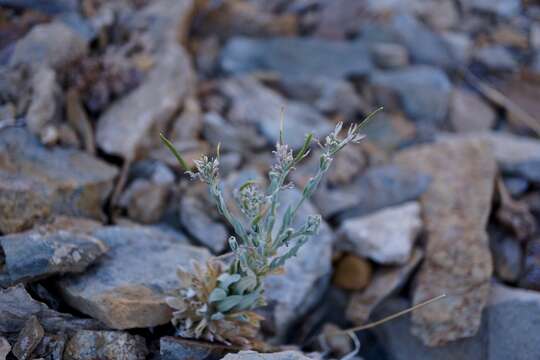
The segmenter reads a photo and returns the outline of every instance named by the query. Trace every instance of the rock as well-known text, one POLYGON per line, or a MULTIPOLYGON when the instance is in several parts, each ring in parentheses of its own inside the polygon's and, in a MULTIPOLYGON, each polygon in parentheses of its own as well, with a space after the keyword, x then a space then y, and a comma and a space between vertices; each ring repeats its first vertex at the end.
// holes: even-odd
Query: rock
POLYGON ((213 219, 209 216, 209 212, 202 201, 194 197, 186 196, 181 200, 180 209, 180 221, 185 231, 200 243, 208 248, 214 253, 221 253, 227 246, 227 242, 229 233, 226 227, 221 223, 213 219))
POLYGON ((120 204, 127 209, 128 216, 135 221, 145 224, 155 223, 160 220, 166 208, 169 196, 169 187, 162 184, 157 184, 151 181, 143 179, 137 179, 131 183, 122 196, 120 200, 120 204))
POLYGON ((295 78, 283 78, 279 79, 279 85, 284 94, 289 98, 307 103, 311 105, 323 114, 341 116, 342 120, 355 120, 357 115, 365 109, 365 104, 356 93, 354 88, 351 83, 341 79, 320 77, 304 78, 293 77, 295 78))
POLYGON ((236 126, 228 122, 220 115, 214 112, 209 112, 204 115, 204 126, 203 133, 206 140, 215 147, 220 143, 223 151, 229 151, 241 153, 247 153, 251 150, 264 148, 267 143, 266 139, 259 134, 257 132, 255 128, 240 126, 236 126))
POLYGON ((250 77, 227 79, 220 84, 220 89, 223 94, 230 99, 232 103, 228 115, 229 120, 236 126, 251 125, 257 128, 272 146, 276 144, 279 138, 281 113, 282 107, 286 109, 284 116, 284 126, 285 142, 295 149, 301 149, 307 133, 312 132, 315 137, 323 137, 332 131, 332 126, 319 113, 303 103, 287 100, 277 93, 265 87, 250 77))
POLYGON ((64 351, 68 336, 64 334, 58 335, 49 335, 45 334, 41 341, 34 351, 34 357, 39 358, 50 360, 62 360, 64 351))
POLYGON ((321 76, 326 77, 343 78, 353 76, 367 75, 372 68, 368 50, 365 44, 361 42, 328 41, 314 38, 288 38, 254 39, 237 37, 231 39, 224 47, 221 57, 221 66, 223 70, 231 74, 240 74, 264 70, 278 73, 283 78, 291 78, 295 77, 308 78, 321 76))
POLYGON ((441 67, 451 67, 455 65, 450 52, 443 39, 424 25, 414 17, 410 15, 397 15, 392 20, 390 25, 400 42, 406 47, 410 54, 412 61, 415 63, 431 65, 441 67))
POLYGON ((348 290, 362 290, 370 283, 372 271, 372 268, 370 263, 362 258, 352 255, 347 255, 342 259, 340 260, 334 273, 333 284, 340 288, 348 290))
POLYGON ((490 241, 493 258, 494 270, 497 277, 503 281, 513 283, 518 280, 522 271, 523 251, 519 242, 514 239, 507 237, 498 238, 496 237, 491 237, 490 241))
POLYGON ((11 349, 11 347, 9 343, 4 337, 0 337, 0 360, 5 360, 7 355, 10 353, 11 349))
POLYGON ((211 343, 195 341, 176 337, 165 336, 160 339, 160 360, 180 360, 189 359, 212 360, 217 360, 222 359, 224 355, 232 351, 236 351, 235 349, 228 346, 221 345, 217 343, 211 343))
POLYGON ((342 329, 335 325, 330 323, 326 323, 328 324, 323 325, 322 332, 322 336, 321 340, 324 339, 325 344, 329 347, 324 351, 329 351, 333 354, 336 354, 342 357, 350 353, 354 350, 352 345, 350 336, 342 332, 342 329))
POLYGON ((512 164, 507 164, 502 166, 503 168, 502 170, 504 173, 514 175, 524 179, 532 183, 540 183, 540 159, 535 159, 533 160, 525 161, 512 164))
POLYGON ((419 16, 424 19, 430 27, 437 30, 443 30, 453 28, 460 21, 460 16, 455 2, 451 0, 444 0, 442 1, 433 1, 421 2, 420 8, 421 10, 419 16))
POLYGON ((31 316, 26 322, 16 342, 13 347, 12 352, 19 360, 23 360, 30 359, 33 352, 38 345, 41 341, 44 335, 44 330, 38 320, 35 316, 31 316))
POLYGON ((405 67, 409 64, 409 54, 406 48, 400 44, 386 43, 376 43, 371 46, 371 52, 373 56, 375 63, 380 67, 385 69, 389 69, 405 67))
POLYGON ((242 351, 236 354, 229 354, 225 356, 222 360, 310 360, 310 358, 306 356, 299 352, 290 350, 289 351, 285 351, 273 353, 260 353, 253 351, 242 351))
POLYGON ((106 257, 83 274, 67 276, 58 282, 61 293, 68 304, 80 311, 102 321, 113 329, 122 329, 148 327, 164 324, 170 321, 171 310, 164 301, 165 294, 178 286, 175 270, 179 266, 189 267, 191 260, 204 262, 210 254, 204 249, 186 245, 174 235, 149 227, 132 227, 110 226, 93 231, 92 235, 105 243, 110 249, 106 257))
POLYGON ((20 8, 27 9, 32 9, 38 11, 43 12, 50 15, 56 15, 62 13, 76 11, 77 9, 77 2, 72 0, 50 0, 44 3, 44 2, 37 0, 0 0, 0 5, 20 8))
POLYGON ((471 51, 473 46, 473 42, 470 37, 467 33, 453 32, 446 32, 440 35, 445 42, 452 56, 453 61, 459 64, 468 64, 472 55, 471 51))
POLYGON ((96 133, 96 140, 99 147, 109 154, 120 156, 129 160, 135 159, 138 151, 154 139, 158 138, 158 132, 163 130, 166 124, 178 109, 194 87, 195 75, 187 52, 182 47, 172 44, 161 52, 157 59, 157 63, 147 76, 145 80, 138 88, 114 103, 99 117, 96 133))
POLYGON ((528 181, 520 177, 513 177, 505 176, 503 179, 504 183, 504 187, 505 186, 509 193, 513 198, 521 195, 525 193, 528 189, 529 185, 528 181))
POLYGON ((413 313, 413 333, 421 338, 424 343, 430 346, 441 345, 461 338, 473 336, 477 331, 480 325, 482 310, 487 300, 490 286, 489 282, 492 272, 492 261, 485 227, 490 213, 496 169, 496 165, 488 143, 477 140, 456 138, 435 144, 422 146, 406 150, 396 156, 396 162, 412 170, 429 173, 433 179, 428 189, 421 197, 422 208, 427 237, 426 259, 417 278, 417 285, 414 291, 414 302, 418 303, 441 294, 449 294, 446 298, 422 308, 413 313))
POLYGON ((521 3, 519 0, 460 0, 462 7, 466 10, 473 10, 484 13, 491 14, 503 17, 511 17, 519 15, 522 12, 521 3))
POLYGON ((405 264, 410 257, 414 243, 418 235, 422 228, 422 221, 420 217, 420 205, 416 202, 409 202, 402 205, 384 209, 370 215, 345 220, 341 225, 339 232, 348 244, 343 246, 348 248, 359 256, 367 257, 381 264, 405 264))
POLYGON ((519 282, 520 287, 521 287, 533 290, 540 291, 540 239, 534 239, 527 242, 523 272, 519 282))
POLYGON ((43 147, 27 132, 20 128, 7 128, 0 131, 0 214, 0 231, 6 234, 24 230, 54 214, 59 214, 105 219, 101 209, 111 191, 117 172, 115 168, 87 154, 74 150, 57 148, 50 150, 43 147))
POLYGON ((36 316, 44 328, 48 332, 66 332, 75 331, 81 329, 96 329, 103 328, 103 325, 96 321, 91 319, 79 319, 67 314, 60 313, 49 308, 43 303, 37 301, 32 298, 25 289, 23 285, 20 284, 15 286, 4 289, 0 289, 0 318, 3 320, 0 323, 0 333, 16 333, 22 330, 26 321, 32 316, 36 316))
MULTIPOLYGON (((268 305, 265 310, 266 324, 278 337, 284 336, 294 321, 307 313, 320 299, 330 279, 332 244, 334 240, 334 235, 326 222, 322 221, 319 233, 311 238, 306 245, 302 247, 298 253, 297 257, 289 259, 285 266, 285 274, 279 275, 272 275, 265 279, 265 295, 268 305)), ((280 223, 287 206, 296 203, 301 197, 301 192, 295 189, 284 190, 280 195, 280 206, 276 223, 280 223)), ((308 215, 318 213, 308 200, 307 200, 299 209, 296 220, 293 225, 298 226, 306 220, 308 215)))
POLYGON ((510 52, 504 47, 500 45, 491 46, 483 47, 475 51, 473 55, 474 60, 475 60, 484 66, 489 70, 494 72, 499 71, 509 71, 516 70, 519 65, 510 52))
POLYGON ((87 52, 88 45, 86 41, 70 28, 61 22, 54 21, 49 23, 36 25, 21 39, 16 43, 9 61, 11 68, 21 64, 38 65, 43 65, 58 69, 71 62, 84 56, 87 52))
POLYGON ((424 121, 429 123, 440 124, 445 118, 448 112, 450 97, 452 86, 445 73, 440 70, 440 69, 428 66, 412 66, 404 69, 382 72, 373 72, 370 77, 370 83, 374 88, 380 99, 382 93, 387 93, 396 94, 402 105, 403 109, 413 121, 424 121))
POLYGON ((510 165, 527 161, 540 160, 540 141, 532 138, 522 136, 518 136, 500 132, 488 132, 472 136, 474 137, 488 142, 492 148, 493 154, 499 164, 504 165, 510 165))
POLYGON ((410 258, 405 265, 389 267, 381 267, 376 270, 368 287, 363 292, 355 292, 351 297, 346 312, 347 319, 356 324, 363 324, 368 321, 373 310, 384 300, 393 293, 398 292, 400 288, 404 285, 411 273, 417 266, 422 259, 424 253, 417 247, 413 252, 410 258))
POLYGON ((374 143, 379 148, 389 153, 391 153, 403 147, 412 143, 417 139, 416 134, 418 130, 413 123, 400 114, 379 114, 377 121, 371 121, 363 127, 363 132, 370 143, 374 143))
POLYGON ((496 115, 493 109, 488 105, 478 96, 473 92, 463 89, 455 89, 452 95, 450 109, 450 120, 455 131, 459 133, 468 132, 486 131, 490 129, 495 125, 496 115))
POLYGON ((0 245, 5 255, 5 268, 12 283, 33 281, 50 276, 59 274, 83 272, 86 268, 107 251, 106 246, 99 240, 91 236, 72 230, 49 231, 42 229, 13 234, 0 237, 0 245))
POLYGON ((419 172, 414 172, 395 165, 383 165, 369 168, 351 184, 334 190, 321 189, 314 194, 313 201, 324 217, 328 218, 336 215, 340 223, 348 218, 362 216, 390 206, 398 205, 416 199, 427 189, 430 182, 430 177, 419 172))
POLYGON ((105 360, 145 360, 148 353, 144 337, 139 336, 117 331, 91 331, 83 330, 77 332, 67 343, 63 359, 68 360, 90 360, 98 358, 105 360))
POLYGON ((314 25, 315 28, 312 36, 332 40, 345 40, 355 34, 358 28, 358 19, 363 18, 366 14, 366 10, 365 3, 352 0, 336 0, 329 2, 323 2, 319 3, 318 15, 314 25))
POLYGON ((55 120, 59 117, 60 105, 59 101, 60 99, 61 91, 56 79, 55 71, 47 67, 39 67, 32 76, 31 84, 32 90, 32 98, 26 116, 26 120, 28 127, 32 133, 42 138, 45 134, 45 127, 55 120))

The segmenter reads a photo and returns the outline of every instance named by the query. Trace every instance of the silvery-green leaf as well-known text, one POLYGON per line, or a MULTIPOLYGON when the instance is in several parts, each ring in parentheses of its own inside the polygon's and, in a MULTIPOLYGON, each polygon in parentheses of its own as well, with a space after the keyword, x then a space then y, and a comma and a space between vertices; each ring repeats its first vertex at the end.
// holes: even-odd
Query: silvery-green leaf
POLYGON ((237 309, 240 310, 246 310, 254 308, 261 294, 261 290, 257 290, 247 295, 244 295, 239 303, 238 302, 237 309))
POLYGON ((233 308, 237 305, 242 301, 243 297, 242 295, 232 295, 227 297, 223 300, 218 303, 217 307, 219 312, 225 313, 233 308))
POLYGON ((224 314, 220 312, 216 313, 214 313, 211 317, 210 319, 215 321, 224 319, 224 314))
POLYGON ((245 293, 245 292, 253 289, 257 286, 257 282, 256 277, 252 275, 253 276, 248 276, 244 277, 234 285, 235 292, 241 294, 245 293))
POLYGON ((208 299, 209 303, 213 303, 219 301, 220 301, 227 297, 227 294, 225 290, 221 288, 215 288, 210 294, 208 299))
POLYGON ((241 278, 242 277, 238 274, 234 274, 222 273, 218 278, 218 280, 220 284, 219 286, 223 289, 227 289, 230 285, 240 280, 241 278))

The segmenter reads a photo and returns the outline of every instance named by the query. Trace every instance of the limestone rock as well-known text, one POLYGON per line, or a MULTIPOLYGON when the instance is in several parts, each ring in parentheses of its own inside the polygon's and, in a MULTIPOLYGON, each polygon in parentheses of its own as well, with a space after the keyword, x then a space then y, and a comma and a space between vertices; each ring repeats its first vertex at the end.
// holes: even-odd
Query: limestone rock
POLYGON ((371 282, 365 290, 360 292, 356 292, 351 296, 349 304, 347 308, 346 315, 348 319, 356 324, 365 324, 369 319, 371 314, 375 308, 389 296, 393 293, 398 291, 404 284, 413 270, 417 267, 423 256, 423 251, 417 248, 413 252, 411 257, 405 265, 389 267, 382 267, 375 271, 371 282))
POLYGON ((293 351, 289 350, 289 351, 278 352, 274 353, 260 353, 253 351, 242 351, 236 354, 229 354, 224 357, 223 360, 309 360, 310 358, 297 351, 293 351))
POLYGON ((67 343, 63 359, 68 360, 90 360, 94 359, 113 360, 145 360, 148 353, 144 337, 139 336, 117 331, 91 331, 83 330, 77 332, 67 343))
POLYGON ((480 326, 482 312, 487 300, 490 286, 489 282, 492 272, 492 262, 486 231, 486 226, 491 207, 496 166, 488 144, 477 140, 456 138, 431 145, 421 146, 406 150, 396 156, 396 162, 412 170, 428 173, 433 179, 429 188, 421 197, 424 221, 427 237, 426 258, 417 277, 417 285, 414 291, 414 302, 417 303, 442 294, 449 294, 446 298, 413 312, 413 333, 420 337, 424 343, 431 346, 440 345, 462 338, 473 336, 480 326))
POLYGON ((23 328, 20 333, 16 342, 13 347, 12 352, 19 360, 25 360, 30 359, 33 352, 38 345, 41 341, 44 335, 44 330, 38 320, 35 316, 31 316, 26 322, 23 328))
POLYGON ((32 226, 36 221, 43 220, 54 214, 78 216, 102 219, 103 215, 101 209, 112 188, 113 181, 117 174, 117 169, 87 154, 75 150, 58 148, 49 150, 41 146, 36 139, 22 128, 7 128, 0 131, 0 215, 0 231, 6 234, 24 230, 32 226))
POLYGON ((0 337, 0 360, 5 360, 7 355, 10 353, 11 349, 11 347, 9 343, 4 337, 0 337))
POLYGON ((414 243, 422 227, 422 222, 420 218, 420 205, 416 202, 410 202, 405 204, 381 210, 370 215, 345 220, 341 226, 340 232, 348 244, 343 246, 360 256, 367 257, 381 264, 404 264, 409 260, 414 243))
POLYGON ((524 288, 533 290, 540 291, 540 239, 536 238, 528 241, 526 246, 526 250, 523 273, 520 279, 519 285, 524 288))
POLYGON ((0 289, 0 318, 3 320, 0 323, 0 333, 16 333, 22 330, 26 321, 35 315, 46 331, 54 333, 59 332, 74 331, 82 329, 96 329, 103 328, 103 325, 94 320, 88 319, 79 319, 67 314, 60 313, 49 308, 43 303, 37 301, 32 298, 25 289, 24 285, 19 285, 5 289, 0 289))
POLYGON ((91 236, 72 230, 49 231, 45 229, 28 231, 0 237, 0 245, 5 255, 5 267, 12 283, 32 281, 49 276, 58 274, 83 272, 86 268, 107 251, 106 246, 99 240, 91 236))
POLYGON ((122 196, 120 200, 120 204, 127 209, 128 216, 135 221, 145 224, 155 223, 160 220, 165 211, 169 194, 169 190, 167 186, 144 179, 137 179, 131 183, 122 196))
POLYGON ((457 89, 453 91, 450 109, 450 118, 453 127, 456 132, 469 132, 486 131, 493 127, 496 119, 496 115, 493 109, 474 93, 463 89, 457 89))
POLYGON ((225 346, 215 343, 200 342, 176 337, 165 336, 160 339, 160 360, 179 360, 190 359, 213 360, 217 360, 222 359, 224 355, 232 351, 237 351, 229 346, 225 346))
POLYGON ((82 274, 63 277, 59 282, 59 288, 66 301, 75 308, 103 322, 114 329, 123 329, 156 326, 170 322, 171 310, 164 301, 165 293, 179 286, 176 274, 176 267, 181 266, 189 268, 191 260, 204 262, 209 255, 207 250, 183 244, 179 239, 169 233, 161 232, 157 228, 136 226, 132 227, 112 226, 95 230, 92 235, 105 243, 110 249, 106 257, 82 274))
POLYGON ((10 59, 8 63, 12 66, 23 64, 38 65, 45 65, 54 68, 58 68, 85 55, 88 49, 86 41, 69 27, 58 21, 54 21, 49 23, 37 25, 30 30, 24 37, 17 42, 10 59))
POLYGON ((239 74, 257 71, 270 71, 277 72, 282 78, 303 77, 309 78, 319 76, 342 78, 350 76, 358 76, 365 75, 373 68, 366 45, 361 42, 329 41, 313 38, 289 38, 253 39, 241 37, 231 39, 224 47, 221 58, 221 66, 227 72, 233 74, 239 74))

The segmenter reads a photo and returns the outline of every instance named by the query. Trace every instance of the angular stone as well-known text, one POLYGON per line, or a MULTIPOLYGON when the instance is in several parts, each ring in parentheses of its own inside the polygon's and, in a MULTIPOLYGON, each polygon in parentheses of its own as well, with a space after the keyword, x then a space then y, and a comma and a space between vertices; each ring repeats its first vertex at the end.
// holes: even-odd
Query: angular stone
POLYGON ((207 247, 215 253, 220 253, 227 247, 228 231, 226 227, 221 223, 213 219, 209 215, 209 211, 205 207, 203 202, 194 197, 186 196, 181 200, 180 211, 180 221, 185 231, 203 245, 207 247))
POLYGON ((253 128, 242 126, 237 126, 228 122, 220 115, 214 112, 209 112, 204 115, 204 126, 203 133, 206 140, 215 147, 217 144, 221 143, 221 149, 224 151, 228 151, 237 152, 243 154, 256 149, 260 149, 265 147, 267 143, 266 139, 259 134, 255 128, 253 128))
POLYGON ((23 328, 20 333, 16 342, 13 347, 12 352, 19 360, 25 360, 29 359, 35 349, 41 341, 44 335, 44 330, 38 320, 35 316, 31 316, 26 322, 23 328))
POLYGON ((413 251, 411 257, 405 265, 389 267, 380 267, 374 274, 371 283, 363 292, 355 292, 351 297, 346 312, 347 319, 356 324, 363 324, 369 320, 371 314, 377 306, 393 293, 397 292, 404 285, 412 271, 414 270, 422 259, 424 253, 418 248, 413 251))
POLYGON ((139 336, 117 331, 91 331, 83 330, 77 332, 68 342, 66 346, 63 359, 68 360, 91 360, 95 359, 112 360, 145 360, 148 353, 144 337, 139 336))
POLYGON ((340 245, 362 257, 367 257, 378 263, 390 265, 394 264, 404 264, 409 260, 414 243, 418 235, 422 228, 422 221, 420 217, 420 205, 416 202, 409 202, 402 205, 384 209, 372 214, 362 217, 348 219, 343 222, 339 231, 341 235, 348 244, 340 245))
POLYGON ((41 146, 35 138, 21 128, 5 128, 0 133, 0 214, 0 232, 9 233, 25 230, 33 225, 36 221, 45 219, 52 214, 60 214, 103 219, 102 207, 112 188, 113 181, 117 174, 117 169, 85 153, 74 150, 57 148, 49 150, 41 146))
POLYGON ((282 78, 303 77, 313 77, 320 76, 341 78, 366 75, 373 68, 366 45, 361 42, 329 41, 313 38, 291 38, 253 39, 241 37, 231 39, 224 47, 221 57, 221 66, 226 72, 234 74, 246 73, 263 70, 277 72, 282 78))
POLYGON ((452 95, 450 110, 450 120, 455 131, 460 133, 465 132, 471 132, 486 131, 493 127, 496 119, 496 115, 493 109, 474 93, 470 91, 462 89, 455 89, 452 95))
POLYGON ((9 343, 4 337, 0 337, 0 360, 5 360, 7 356, 10 352, 11 351, 11 347, 9 343))
POLYGON ((385 69, 400 68, 408 65, 409 61, 409 54, 406 48, 400 44, 386 43, 376 43, 371 46, 371 51, 373 55, 374 59, 378 66, 385 69))
POLYGON ((138 88, 116 102, 103 113, 99 119, 96 131, 96 140, 99 147, 109 154, 116 155, 131 160, 135 159, 138 150, 148 144, 164 127, 181 105, 185 99, 193 89, 195 78, 189 57, 186 51, 178 45, 172 44, 161 52, 157 59, 157 63, 145 80, 138 88))
POLYGON ((49 308, 43 303, 37 301, 32 298, 25 289, 23 285, 19 285, 5 289, 0 289, 0 320, 0 333, 17 333, 23 328, 26 321, 32 316, 36 316, 46 331, 54 333, 59 332, 74 331, 82 329, 100 329, 104 326, 97 321, 90 319, 79 319, 67 314, 60 313, 49 308))
POLYGON ((519 278, 521 274, 524 255, 519 242, 512 238, 508 237, 498 238, 492 237, 490 241, 493 258, 494 270, 497 277, 503 281, 510 282, 516 282, 519 278))
POLYGON ((300 352, 289 350, 290 351, 285 351, 273 353, 260 353, 253 351, 242 351, 236 354, 229 354, 224 357, 223 356, 223 360, 307 360, 311 359, 300 352))
POLYGON ((32 92, 32 96, 28 110, 26 114, 26 120, 28 127, 32 133, 43 138, 45 134, 46 126, 58 119, 61 109, 60 105, 61 95, 60 85, 58 85, 55 72, 51 68, 42 66, 37 69, 32 76, 31 82, 32 92))
POLYGON ((120 204, 127 209, 128 216, 135 221, 145 224, 154 223, 160 220, 166 208, 169 195, 169 188, 164 185, 155 183, 145 179, 137 179, 131 183, 122 196, 120 200, 120 204))
POLYGON ((182 360, 186 359, 215 360, 223 359, 223 356, 232 351, 237 351, 236 349, 215 343, 209 343, 196 341, 175 337, 166 336, 160 339, 160 360, 182 360))
POLYGON ((430 177, 424 174, 393 165, 384 165, 370 168, 360 176, 352 184, 333 190, 321 189, 314 195, 313 201, 325 218, 337 215, 340 222, 348 218, 362 216, 387 207, 401 204, 418 198, 427 188, 430 182, 430 177))
POLYGON ((469 10, 474 10, 503 17, 508 17, 517 16, 522 10, 521 6, 521 2, 518 0, 460 0, 461 3, 464 9, 469 10))
POLYGON ((347 255, 340 260, 334 273, 333 284, 340 288, 348 290, 363 290, 370 282, 372 275, 372 267, 370 263, 362 258, 352 255, 347 255))
POLYGON ((178 286, 176 271, 177 266, 189 267, 191 259, 202 262, 209 256, 208 250, 183 244, 177 237, 154 228, 136 226, 132 227, 112 226, 95 230, 92 235, 105 243, 110 249, 107 256, 83 274, 65 277, 59 281, 59 288, 66 301, 75 308, 103 322, 114 329, 123 329, 156 326, 170 322, 171 310, 164 301, 165 294, 178 286))
POLYGON ((533 290, 540 291, 540 239, 532 239, 527 242, 525 258, 523 273, 520 279, 519 283, 520 287, 521 287, 533 290))
POLYGON ((501 45, 497 45, 493 46, 490 46, 479 49, 473 54, 473 59, 485 66, 488 70, 493 71, 510 71, 515 70, 519 67, 519 63, 515 60, 511 53, 504 47, 501 45))
POLYGON ((492 261, 485 227, 490 213, 496 169, 496 165, 488 144, 477 140, 455 138, 435 144, 420 146, 403 151, 396 156, 396 162, 412 170, 429 173, 433 179, 429 188, 421 197, 422 208, 427 237, 426 259, 417 278, 417 285, 414 291, 414 302, 417 303, 442 294, 447 294, 446 298, 413 312, 413 333, 420 337, 424 343, 430 346, 441 345, 461 338, 473 336, 477 331, 480 325, 482 311, 486 303, 490 286, 489 282, 492 272, 492 261))
POLYGON ((48 360, 62 360, 65 347, 68 337, 66 334, 55 335, 51 335, 45 334, 41 341, 34 351, 34 355, 36 358, 40 358, 48 360))
POLYGON ((285 142, 295 149, 301 148, 304 142, 305 135, 310 132, 316 137, 323 137, 332 131, 332 127, 328 121, 312 108, 305 104, 293 101, 288 101, 277 93, 265 87, 251 77, 244 77, 230 79, 223 82, 219 86, 222 93, 231 100, 232 104, 227 117, 234 125, 239 126, 251 125, 258 129, 272 146, 279 140, 281 109, 285 106, 284 121, 285 142))
MULTIPOLYGON (((309 239, 308 243, 299 250, 297 257, 289 259, 285 266, 285 274, 279 275, 272 275, 265 279, 265 295, 268 305, 264 312, 266 319, 266 325, 279 337, 284 336, 291 325, 300 317, 306 314, 320 299, 330 279, 332 246, 334 239, 334 234, 326 222, 322 221, 318 234, 309 239)), ((294 204, 301 199, 301 191, 294 189, 284 190, 280 195, 280 207, 276 223, 280 224, 287 206, 294 204)), ((300 208, 296 219, 293 225, 298 226, 304 223, 309 215, 318 213, 309 201, 305 201, 300 208)))
POLYGON ((58 21, 47 23, 34 26, 25 36, 16 43, 9 61, 10 66, 14 67, 21 64, 38 65, 45 65, 54 68, 59 68, 85 55, 87 51, 87 42, 68 26, 58 21))
POLYGON ((39 229, 0 237, 0 245, 5 255, 5 268, 12 283, 32 281, 53 275, 68 273, 82 273, 86 268, 107 251, 106 246, 99 240, 91 236, 72 230, 48 231, 44 229, 39 229))
POLYGON ((534 159, 536 160, 525 161, 513 164, 508 164, 504 165, 502 169, 504 173, 514 175, 524 179, 532 183, 540 183, 540 159, 534 159))
POLYGON ((375 87, 375 92, 384 93, 396 94, 403 108, 412 121, 424 121, 430 123, 438 124, 444 120, 448 112, 450 97, 452 86, 445 73, 439 69, 434 67, 423 65, 417 65, 398 70, 379 72, 373 72, 370 76, 370 84, 375 87))

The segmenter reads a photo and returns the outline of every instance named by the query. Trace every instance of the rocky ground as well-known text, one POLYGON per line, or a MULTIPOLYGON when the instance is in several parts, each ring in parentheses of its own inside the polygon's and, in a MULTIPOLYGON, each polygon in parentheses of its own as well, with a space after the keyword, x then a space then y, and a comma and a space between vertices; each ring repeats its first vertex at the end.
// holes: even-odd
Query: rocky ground
MULTIPOLYGON (((26 359, 262 359, 340 358, 353 349, 346 338, 328 336, 323 347, 312 341, 317 335, 375 320, 441 294, 448 296, 409 315, 359 334, 362 359, 540 359, 540 231, 540 120, 540 3, 530 0, 217 0, 0 0, 0 359, 26 359), (322 137, 339 121, 355 122, 382 104, 386 109, 365 128, 366 141, 339 154, 327 179, 302 214, 322 213, 324 220, 320 233, 286 266, 286 274, 267 279, 264 337, 282 353, 264 355, 176 338, 164 296, 177 286, 176 267, 227 252, 227 237, 233 232, 216 213, 202 186, 189 181, 158 138, 163 131, 190 161, 221 143, 223 174, 228 190, 249 179, 263 179, 271 161, 270 152, 278 138, 280 108, 285 107, 286 142, 301 148, 306 131, 322 137)), ((304 185, 316 164, 309 159, 290 179, 298 186, 304 185)), ((284 194, 284 203, 300 195, 296 189, 284 194)))

